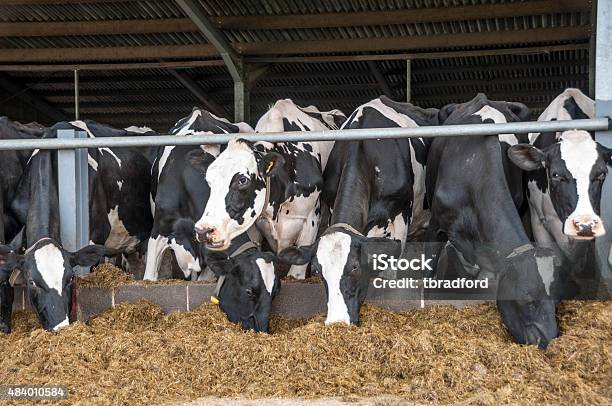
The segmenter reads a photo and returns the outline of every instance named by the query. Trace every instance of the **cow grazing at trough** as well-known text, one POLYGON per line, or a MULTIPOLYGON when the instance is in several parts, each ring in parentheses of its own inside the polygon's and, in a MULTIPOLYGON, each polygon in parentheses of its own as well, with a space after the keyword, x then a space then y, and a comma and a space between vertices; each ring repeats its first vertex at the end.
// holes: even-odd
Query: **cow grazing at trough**
MULTIPOLYGON (((190 233, 183 232, 173 233, 174 223, 180 219, 191 219, 196 222, 202 215, 211 190, 203 177, 208 167, 220 153, 220 145, 186 146, 166 146, 159 149, 151 173, 151 205, 154 221, 148 244, 144 280, 158 280, 159 269, 164 252, 168 249, 172 250, 185 277, 194 279, 204 270, 203 257, 198 243, 194 241, 195 235, 192 228, 190 233), (197 168, 190 164, 191 161, 197 162, 197 168)), ((190 115, 178 121, 169 133, 177 136, 184 136, 226 133, 250 133, 254 131, 247 123, 233 124, 202 109, 194 108, 190 115)))
MULTIPOLYGON (((372 254, 386 253, 398 257, 407 236, 426 226, 429 218, 425 197, 425 171, 428 143, 419 138, 401 138, 386 140, 372 140, 337 142, 334 146, 325 171, 325 184, 323 198, 333 209, 330 226, 316 242, 309 246, 288 248, 279 254, 279 258, 290 263, 303 264, 310 262, 322 277, 326 287, 327 299, 327 313, 326 324, 340 322, 355 324, 359 323, 359 309, 365 298, 371 278, 376 275, 369 260, 372 254)), ((397 103, 384 96, 358 107, 343 125, 343 129, 409 127, 414 127, 438 124, 438 109, 425 110, 408 103, 397 103)))
MULTIPOLYGON (((230 247, 223 251, 211 251, 201 250, 196 253, 209 267, 218 279, 215 293, 213 299, 227 316, 230 321, 241 325, 244 330, 253 330, 257 332, 269 332, 269 316, 273 299, 279 291, 281 283, 279 277, 275 271, 273 262, 275 257, 272 253, 262 251, 257 244, 251 241, 246 232, 232 240, 230 247)), ((194 223, 192 219, 182 218, 174 221, 172 234, 180 241, 192 240, 194 235, 194 223)), ((195 243, 194 247, 202 244, 195 243)))
MULTIPOLYGON (((152 225, 152 219, 149 203, 149 185, 151 161, 136 148, 98 148, 88 150, 90 238, 91 242, 97 244, 74 253, 70 253, 62 249, 60 241, 57 172, 57 152, 48 150, 37 150, 31 155, 19 184, 15 198, 10 206, 20 223, 25 225, 24 244, 28 252, 21 261, 10 260, 7 264, 19 264, 25 278, 30 278, 34 284, 27 280, 28 294, 45 328, 52 330, 65 324, 69 306, 63 307, 59 305, 60 299, 69 303, 71 295, 70 283, 65 282, 71 278, 71 265, 91 265, 94 257, 99 259, 103 253, 134 253, 149 235, 152 225), (37 278, 37 271, 42 277, 37 278)), ((142 134, 116 129, 90 121, 60 122, 45 131, 44 138, 55 138, 59 129, 85 130, 89 137, 118 137, 142 134)))
MULTIPOLYGON (((471 136, 435 138, 430 148, 427 163, 426 186, 432 214, 428 232, 428 241, 448 242, 469 264, 473 264, 484 270, 499 272, 497 305, 503 321, 512 336, 520 343, 539 345, 543 349, 557 334, 554 302, 547 296, 541 273, 546 274, 551 269, 540 269, 535 250, 524 229, 511 190, 521 186, 509 183, 507 175, 508 159, 502 151, 509 135, 496 137, 471 136)), ((527 107, 519 103, 489 101, 484 94, 479 94, 472 100, 462 104, 445 106, 440 112, 440 122, 446 125, 513 122, 526 120, 530 116, 527 107)))
MULTIPOLYGON (((315 240, 320 220, 320 196, 323 185, 323 172, 334 141, 273 143, 261 142, 253 143, 238 139, 230 142, 228 146, 206 170, 206 180, 212 191, 202 216, 196 223, 196 230, 199 240, 206 242, 209 250, 226 250, 235 238, 255 225, 275 253, 292 245, 309 245, 315 240)), ((340 111, 321 112, 312 107, 302 108, 287 99, 279 101, 257 122, 256 132, 309 131, 336 129, 346 118, 340 111)), ((289 275, 298 278, 305 278, 306 265, 290 267, 289 275)))
MULTIPOLYGON (((574 277, 591 277, 594 268, 595 248, 594 239, 606 233, 605 226, 600 216, 600 207, 602 188, 612 161, 612 150, 596 142, 590 133, 580 130, 562 132, 535 133, 529 134, 529 143, 514 145, 508 152, 511 160, 527 173, 527 188, 533 234, 536 241, 542 245, 555 246, 561 268, 560 272, 555 273, 555 280, 547 282, 556 286, 555 290, 560 298, 574 295, 579 287, 574 277)), ((538 121, 548 121, 593 118, 596 104, 579 90, 569 88, 558 96, 539 117, 538 121)))

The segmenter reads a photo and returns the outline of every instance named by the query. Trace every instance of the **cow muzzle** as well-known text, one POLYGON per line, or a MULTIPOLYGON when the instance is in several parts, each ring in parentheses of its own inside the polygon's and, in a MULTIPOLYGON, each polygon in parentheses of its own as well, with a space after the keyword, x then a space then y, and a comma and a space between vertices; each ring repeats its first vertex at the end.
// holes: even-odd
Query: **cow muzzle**
POLYGON ((205 225, 202 227, 198 227, 197 224, 195 228, 197 240, 204 243, 210 248, 213 249, 222 249, 226 248, 226 243, 224 239, 220 237, 220 233, 218 229, 214 227, 205 225))
POLYGON ((576 239, 592 239, 604 235, 605 231, 601 219, 591 216, 578 216, 571 218, 568 222, 570 223, 568 229, 569 233, 565 233, 569 236, 576 239))

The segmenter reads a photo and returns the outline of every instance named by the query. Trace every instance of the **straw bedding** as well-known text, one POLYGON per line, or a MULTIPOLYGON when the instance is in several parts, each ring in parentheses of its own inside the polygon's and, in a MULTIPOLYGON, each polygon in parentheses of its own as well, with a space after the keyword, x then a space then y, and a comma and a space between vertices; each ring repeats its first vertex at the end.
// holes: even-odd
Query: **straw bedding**
POLYGON ((307 321, 290 321, 274 318, 271 324, 272 335, 240 331, 238 326, 229 323, 217 306, 204 305, 194 311, 165 315, 158 306, 142 301, 118 306, 84 324, 79 321, 55 334, 41 330, 33 314, 20 312, 14 316, 14 334, 0 337, 0 382, 18 384, 66 384, 71 392, 66 403, 107 404, 145 404, 194 399, 206 396, 260 398, 264 397, 307 398, 334 396, 349 398, 390 395, 421 403, 452 404, 545 403, 611 404, 612 395, 612 302, 570 302, 559 307, 559 320, 563 336, 553 341, 547 351, 513 344, 502 327, 494 305, 469 306, 461 310, 441 306, 405 313, 393 313, 371 306, 363 306, 361 327, 324 326, 322 315, 307 321))

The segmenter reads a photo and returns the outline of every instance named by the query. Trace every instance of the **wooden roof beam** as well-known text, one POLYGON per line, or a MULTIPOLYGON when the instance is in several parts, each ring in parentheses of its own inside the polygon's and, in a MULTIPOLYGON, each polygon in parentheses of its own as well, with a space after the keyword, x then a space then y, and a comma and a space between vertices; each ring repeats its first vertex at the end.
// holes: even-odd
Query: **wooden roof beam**
MULTIPOLYGON (((417 8, 383 11, 305 14, 291 15, 209 16, 205 13, 197 17, 209 27, 205 30, 259 30, 325 28, 336 27, 369 26, 460 21, 469 21, 483 19, 519 17, 574 12, 588 12, 589 0, 540 0, 517 3, 489 4, 434 8, 417 8)), ((187 32, 202 30, 201 26, 187 10, 183 4, 188 5, 189 10, 197 10, 198 4, 182 0, 178 2, 190 18, 122 20, 63 22, 36 22, 0 23, 0 36, 10 36, 27 37, 65 35, 100 35, 187 32)), ((70 4, 65 0, 7 0, 1 4, 70 4)), ((78 1, 83 4, 88 1, 78 1)))
MULTIPOLYGON (((336 40, 319 40, 238 43, 232 44, 242 55, 281 55, 341 52, 366 52, 390 50, 422 50, 434 48, 477 47, 561 41, 569 41, 586 40, 590 38, 590 26, 575 26, 489 32, 462 33, 382 38, 363 38, 336 40)), ((22 63, 26 61, 31 62, 117 60, 142 59, 160 59, 210 57, 218 56, 220 52, 211 44, 196 45, 120 47, 3 49, 0 55, 0 62, 22 63)))

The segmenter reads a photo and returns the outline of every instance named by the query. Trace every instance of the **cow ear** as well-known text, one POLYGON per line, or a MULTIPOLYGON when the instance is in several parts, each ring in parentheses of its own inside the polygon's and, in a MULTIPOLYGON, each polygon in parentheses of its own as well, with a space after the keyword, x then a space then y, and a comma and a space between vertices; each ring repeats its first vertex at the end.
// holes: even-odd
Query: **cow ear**
POLYGON ((70 253, 70 262, 71 266, 92 266, 96 264, 102 260, 106 254, 106 250, 104 246, 100 245, 89 245, 73 253, 70 253))
POLYGON ((522 169, 528 171, 530 171, 544 168, 546 157, 545 153, 536 147, 529 144, 518 144, 510 147, 508 150, 508 156, 512 162, 522 169))
POLYGON ((277 256, 278 259, 286 263, 294 265, 302 265, 306 264, 310 262, 315 252, 315 244, 312 245, 296 247, 296 246, 289 247, 281 251, 277 256))
POLYGON ((199 148, 190 151, 187 155, 187 159, 193 168, 204 176, 206 176, 206 172, 210 164, 214 161, 214 157, 210 154, 206 152, 199 148))
POLYGON ((285 159, 279 154, 275 152, 269 152, 262 156, 260 162, 260 172, 263 177, 273 177, 279 174, 280 170, 284 167, 285 163, 285 159))
POLYGON ((208 251, 206 254, 206 264, 217 277, 230 273, 234 268, 234 260, 227 255, 226 253, 222 252, 218 252, 208 251))

